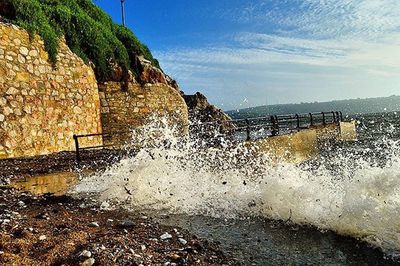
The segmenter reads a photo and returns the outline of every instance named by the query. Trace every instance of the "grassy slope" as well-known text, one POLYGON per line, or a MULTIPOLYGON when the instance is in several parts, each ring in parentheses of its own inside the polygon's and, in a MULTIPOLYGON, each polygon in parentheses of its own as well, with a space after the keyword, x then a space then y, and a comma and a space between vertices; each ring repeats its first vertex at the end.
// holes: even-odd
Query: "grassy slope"
POLYGON ((122 67, 124 71, 131 70, 136 73, 134 57, 137 55, 142 55, 153 63, 153 65, 159 68, 158 60, 154 59, 148 47, 141 43, 133 33, 127 28, 112 22, 111 17, 98 7, 90 0, 2 0, 7 8, 0 9, 0 15, 1 15, 11 20, 16 24, 26 29, 32 36, 37 32, 44 40, 46 49, 53 63, 55 63, 58 50, 59 38, 64 35, 67 43, 71 50, 82 58, 87 62, 90 60, 96 67, 95 72, 99 81, 103 81, 108 79, 111 72, 111 66, 110 62, 116 63, 122 67))

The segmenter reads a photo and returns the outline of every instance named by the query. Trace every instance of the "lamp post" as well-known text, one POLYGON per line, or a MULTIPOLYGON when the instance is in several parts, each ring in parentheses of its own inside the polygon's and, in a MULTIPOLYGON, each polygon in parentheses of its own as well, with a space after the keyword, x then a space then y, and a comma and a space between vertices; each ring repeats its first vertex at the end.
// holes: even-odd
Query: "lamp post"
POLYGON ((121 5, 122 19, 122 25, 124 26, 126 25, 125 20, 125 10, 124 6, 125 0, 121 0, 121 5))

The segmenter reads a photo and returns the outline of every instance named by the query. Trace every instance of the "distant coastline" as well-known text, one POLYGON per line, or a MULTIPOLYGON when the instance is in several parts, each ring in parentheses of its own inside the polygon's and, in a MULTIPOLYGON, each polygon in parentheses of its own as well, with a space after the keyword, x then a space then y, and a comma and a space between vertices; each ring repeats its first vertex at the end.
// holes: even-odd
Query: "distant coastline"
POLYGON ((319 102, 291 104, 283 104, 260 106, 236 110, 232 110, 225 112, 235 119, 250 117, 265 116, 273 114, 306 113, 313 112, 327 112, 335 110, 339 110, 343 112, 344 115, 350 115, 368 113, 376 113, 400 111, 400 96, 396 95, 394 95, 387 97, 369 98, 359 99, 337 100, 326 102, 319 102))

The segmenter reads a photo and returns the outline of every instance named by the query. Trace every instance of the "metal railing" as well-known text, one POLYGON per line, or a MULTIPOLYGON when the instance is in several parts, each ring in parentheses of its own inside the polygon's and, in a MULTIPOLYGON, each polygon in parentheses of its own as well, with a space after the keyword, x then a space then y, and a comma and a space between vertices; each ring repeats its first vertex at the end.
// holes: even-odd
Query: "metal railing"
POLYGON ((116 144, 115 143, 105 144, 94 146, 86 146, 82 147, 79 141, 81 139, 95 137, 101 137, 103 144, 106 139, 111 139, 116 135, 127 135, 132 133, 129 131, 117 131, 119 132, 106 133, 84 134, 77 135, 73 135, 74 144, 75 144, 76 161, 79 166, 82 160, 82 152, 84 151, 101 149, 110 148, 115 148, 116 144))
MULTIPOLYGON (((314 127, 320 125, 336 124, 343 121, 343 112, 333 111, 331 112, 326 112, 302 114, 274 115, 265 117, 261 117, 208 122, 200 122, 189 124, 189 132, 194 133, 197 137, 209 139, 221 136, 232 136, 238 141, 248 141, 281 135, 314 127)), ((122 131, 118 132, 114 132, 94 134, 73 135, 76 152, 76 159, 78 166, 82 160, 82 151, 110 148, 115 148, 122 145, 123 143, 116 144, 109 141, 111 143, 95 146, 89 146, 81 147, 79 140, 83 138, 98 137, 102 137, 103 143, 107 143, 107 140, 119 135, 131 135, 133 131, 122 131)))
POLYGON ((226 135, 235 135, 237 140, 244 140, 248 141, 268 137, 286 134, 319 125, 335 124, 343 120, 343 112, 333 111, 331 112, 310 113, 304 114, 272 115, 273 116, 251 118, 212 122, 201 122, 190 125, 190 129, 201 136, 206 136, 208 135, 212 137, 216 135, 216 132, 226 135))

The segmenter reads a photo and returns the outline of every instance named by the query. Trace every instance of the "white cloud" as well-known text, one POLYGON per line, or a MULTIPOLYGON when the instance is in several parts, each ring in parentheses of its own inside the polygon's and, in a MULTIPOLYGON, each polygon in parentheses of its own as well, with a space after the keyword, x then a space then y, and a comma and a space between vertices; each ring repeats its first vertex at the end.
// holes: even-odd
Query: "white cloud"
POLYGON ((248 7, 241 10, 237 10, 232 16, 235 20, 244 22, 247 21, 255 23, 273 23, 278 24, 282 27, 291 27, 293 31, 297 32, 310 34, 321 37, 356 36, 370 37, 373 38, 389 31, 398 31, 400 24, 398 17, 400 10, 400 1, 396 0, 256 0, 249 4, 248 7))
POLYGON ((203 90, 210 96, 211 100, 229 109, 243 106, 243 98, 249 99, 248 106, 265 104, 268 97, 268 103, 308 101, 370 96, 381 96, 400 92, 400 18, 400 0, 279 0, 259 0, 240 11, 240 15, 235 19, 260 23, 264 20, 280 25, 278 33, 239 32, 225 44, 210 48, 193 49, 187 48, 155 52, 165 70, 177 79, 186 91, 203 90), (293 8, 288 8, 289 3, 297 3, 293 8), (294 27, 291 32, 286 31, 289 26, 294 27))

